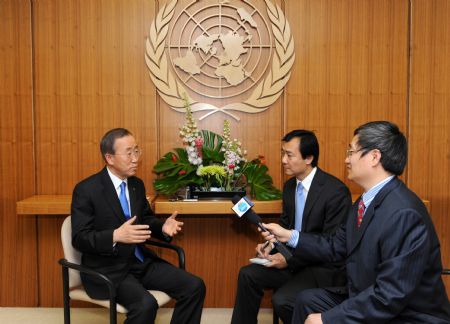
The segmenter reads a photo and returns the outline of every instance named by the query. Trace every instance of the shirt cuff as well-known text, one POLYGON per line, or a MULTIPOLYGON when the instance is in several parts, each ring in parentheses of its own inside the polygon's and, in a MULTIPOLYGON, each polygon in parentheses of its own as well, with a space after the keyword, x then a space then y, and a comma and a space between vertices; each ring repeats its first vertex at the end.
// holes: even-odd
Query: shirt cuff
POLYGON ((291 232, 291 236, 287 244, 289 247, 296 248, 296 247, 298 243, 299 235, 299 231, 296 230, 292 230, 291 232))

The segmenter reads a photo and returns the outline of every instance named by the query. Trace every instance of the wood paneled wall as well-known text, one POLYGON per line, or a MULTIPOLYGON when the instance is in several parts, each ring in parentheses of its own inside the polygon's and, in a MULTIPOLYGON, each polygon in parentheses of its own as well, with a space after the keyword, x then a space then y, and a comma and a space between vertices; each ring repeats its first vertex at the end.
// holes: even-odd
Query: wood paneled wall
MULTIPOLYGON (((450 268, 450 121, 450 23, 448 19, 450 15, 450 2, 445 0, 433 1, 420 0, 414 2, 412 17, 413 27, 419 24, 420 28, 412 28, 412 56, 409 119, 409 143, 408 184, 418 195, 431 201, 431 215, 440 239, 443 263, 446 268, 450 268)), ((450 297, 450 279, 447 275, 444 280, 447 288, 447 293, 450 297)))
POLYGON ((16 217, 15 202, 34 194, 35 188, 33 109, 32 100, 32 63, 31 10, 29 1, 0 1, 0 180, 0 306, 34 306, 38 304, 38 287, 37 246, 36 242, 37 234, 36 222, 34 217, 16 217))
MULTIPOLYGON (((0 306, 62 306, 60 272, 56 262, 62 255, 59 240, 59 231, 63 217, 15 216, 15 202, 33 194, 69 194, 78 181, 98 170, 103 165, 98 150, 99 140, 105 131, 114 127, 125 127, 134 132, 144 152, 139 176, 143 178, 149 192, 153 192, 151 170, 158 157, 172 148, 182 146, 177 132, 185 117, 171 110, 157 96, 144 62, 145 39, 149 34, 149 26, 164 1, 144 0, 90 1, 64 0, 0 0, 0 140, 1 172, 0 185, 1 212, 0 245, 1 273, 0 306)), ((447 217, 450 203, 449 143, 450 65, 450 5, 447 0, 277 0, 284 9, 295 40, 296 60, 285 93, 271 108, 257 115, 239 114, 241 122, 231 121, 232 135, 241 139, 250 159, 259 154, 264 155, 276 185, 280 188, 284 179, 280 161, 280 139, 284 133, 295 128, 314 129, 317 133, 321 146, 320 167, 345 180, 354 194, 360 192, 359 188, 345 179, 344 153, 355 127, 370 120, 388 119, 398 124, 408 136, 410 143, 410 157, 405 182, 422 197, 431 201, 432 216, 441 240, 444 264, 450 267, 450 223, 447 217)), ((253 231, 228 219, 212 218, 204 219, 187 215, 185 233, 176 240, 187 249, 188 269, 204 277, 208 287, 206 307, 232 307, 238 268, 246 263, 258 238, 253 231), (206 241, 215 255, 226 255, 224 264, 206 262, 201 248, 206 241), (214 238, 235 235, 236 241, 226 242, 228 248, 224 253, 214 238), (218 283, 226 277, 226 290, 218 283)), ((198 123, 199 127, 220 132, 226 116, 219 113, 198 123)))

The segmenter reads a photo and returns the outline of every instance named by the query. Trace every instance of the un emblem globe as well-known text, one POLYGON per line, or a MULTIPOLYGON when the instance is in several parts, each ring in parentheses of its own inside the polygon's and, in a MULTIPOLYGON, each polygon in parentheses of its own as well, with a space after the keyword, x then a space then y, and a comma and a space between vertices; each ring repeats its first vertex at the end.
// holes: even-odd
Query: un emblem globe
POLYGON ((205 5, 200 2, 193 2, 180 10, 174 19, 168 39, 167 48, 170 62, 178 78, 191 90, 203 96, 214 98, 228 98, 240 95, 255 86, 265 73, 269 65, 272 54, 272 38, 268 23, 260 10, 253 5, 242 1, 225 1, 214 4, 205 5))

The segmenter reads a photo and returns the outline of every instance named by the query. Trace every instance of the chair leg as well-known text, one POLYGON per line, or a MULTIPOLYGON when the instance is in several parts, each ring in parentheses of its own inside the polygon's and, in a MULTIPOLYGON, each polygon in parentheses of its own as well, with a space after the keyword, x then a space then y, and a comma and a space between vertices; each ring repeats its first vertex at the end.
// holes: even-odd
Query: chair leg
POLYGON ((70 306, 69 287, 68 270, 66 267, 62 267, 63 287, 63 293, 64 313, 64 324, 70 324, 70 306))
POLYGON ((116 304, 115 299, 114 301, 112 297, 110 300, 110 324, 117 324, 117 315, 116 304))

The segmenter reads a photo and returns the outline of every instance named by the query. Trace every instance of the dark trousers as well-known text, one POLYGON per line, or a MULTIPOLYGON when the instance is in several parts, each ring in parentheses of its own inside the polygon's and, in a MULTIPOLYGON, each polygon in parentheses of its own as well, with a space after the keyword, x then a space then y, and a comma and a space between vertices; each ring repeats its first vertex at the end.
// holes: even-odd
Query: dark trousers
MULTIPOLYGON (((311 289, 300 292, 297 296, 292 320, 292 324, 303 324, 309 314, 316 313, 323 313, 340 304, 350 297, 345 293, 338 293, 338 287, 335 292, 331 289, 311 289)), ((394 318, 390 319, 388 323, 391 324, 439 324, 450 323, 447 319, 438 318, 430 314, 420 313, 410 310, 404 310, 394 318)), ((367 317, 362 319, 354 318, 350 319, 344 318, 338 321, 337 322, 334 318, 333 321, 328 320, 322 316, 322 320, 324 324, 336 324, 359 323, 380 323, 380 319, 376 319, 367 317)), ((386 319, 381 322, 385 323, 386 319)), ((366 306, 370 307, 371 305, 366 306)))
POLYGON ((272 303, 275 311, 284 323, 290 323, 297 293, 305 289, 316 288, 317 284, 311 270, 308 267, 294 274, 287 269, 281 269, 267 268, 263 266, 254 264, 250 264, 240 269, 238 281, 237 293, 231 323, 234 324, 250 324, 257 323, 257 316, 265 289, 275 289, 276 291, 272 298, 272 303))
POLYGON ((175 306, 172 318, 171 323, 175 324, 192 323, 200 323, 202 311, 206 290, 204 283, 201 279, 162 260, 147 260, 143 263, 136 261, 132 263, 130 271, 125 278, 117 288, 117 301, 125 307, 128 311, 125 324, 147 324, 154 323, 158 307, 156 299, 146 291, 148 290, 158 290, 163 291, 176 300, 175 306))
POLYGON ((299 293, 296 298, 294 311, 292 319, 292 324, 296 324, 299 323, 303 324, 309 314, 316 313, 322 313, 338 305, 348 298, 348 294, 340 294, 324 289, 311 289, 305 290, 299 293))

